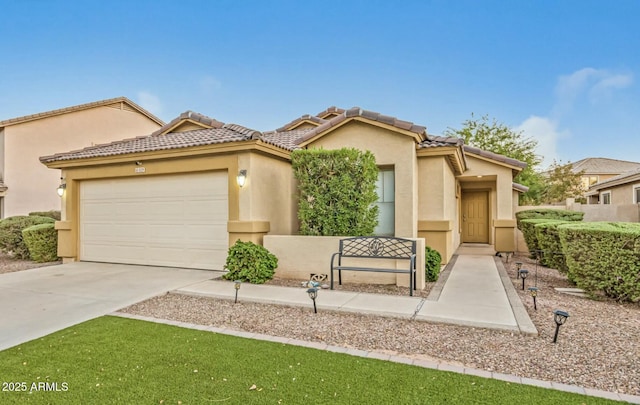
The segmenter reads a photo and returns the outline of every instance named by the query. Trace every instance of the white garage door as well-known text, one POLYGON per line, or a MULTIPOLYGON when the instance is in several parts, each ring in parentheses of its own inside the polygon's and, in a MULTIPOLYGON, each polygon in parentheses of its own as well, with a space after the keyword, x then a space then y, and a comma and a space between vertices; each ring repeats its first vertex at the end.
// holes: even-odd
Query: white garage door
POLYGON ((80 185, 80 260, 89 261, 221 270, 225 262, 228 248, 227 222, 228 218, 228 189, 226 172, 212 172, 181 175, 149 176, 121 179, 83 181, 80 185))

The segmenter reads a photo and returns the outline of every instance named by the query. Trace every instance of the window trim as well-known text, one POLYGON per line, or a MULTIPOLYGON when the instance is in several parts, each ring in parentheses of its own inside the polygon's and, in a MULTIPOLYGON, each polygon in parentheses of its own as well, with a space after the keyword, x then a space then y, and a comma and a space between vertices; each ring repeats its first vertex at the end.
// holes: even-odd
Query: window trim
POLYGON ((640 204, 640 200, 637 199, 638 195, 637 190, 640 190, 640 183, 638 183, 632 185, 632 194, 633 204, 640 204))
POLYGON ((611 191, 600 192, 600 204, 605 205, 611 205, 612 201, 612 195, 611 191), (604 202, 604 198, 607 194, 609 197, 609 202, 607 203, 604 202))

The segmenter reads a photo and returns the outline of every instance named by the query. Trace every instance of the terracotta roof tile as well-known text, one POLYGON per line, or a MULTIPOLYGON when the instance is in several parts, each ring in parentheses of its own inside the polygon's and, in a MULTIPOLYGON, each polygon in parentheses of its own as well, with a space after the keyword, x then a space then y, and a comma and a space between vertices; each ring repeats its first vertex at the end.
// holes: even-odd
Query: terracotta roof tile
POLYGON ((464 142, 461 138, 451 137, 445 137, 439 136, 427 135, 427 139, 419 144, 419 149, 425 148, 429 148, 451 146, 463 146, 464 142))
POLYGON ((572 170, 575 174, 583 171, 587 174, 619 174, 640 168, 640 162, 636 162, 604 158, 586 158, 572 163, 571 162, 572 170))
POLYGON ((513 182, 512 184, 512 188, 517 191, 522 193, 526 193, 529 189, 530 188, 526 186, 518 183, 513 182))
POLYGON ((295 130, 287 131, 272 131, 263 133, 262 137, 262 141, 291 151, 299 148, 297 145, 296 141, 304 136, 313 129, 308 128, 306 129, 295 130))
POLYGON ((176 126, 180 122, 185 120, 189 120, 201 123, 209 127, 218 128, 222 128, 225 124, 212 118, 196 112, 190 111, 186 111, 181 114, 177 117, 157 130, 152 133, 152 135, 160 134, 169 130, 176 126))
POLYGON ((165 124, 162 120, 132 101, 125 97, 116 97, 118 98, 107 99, 59 109, 18 117, 0 121, 0 127, 8 126, 58 115, 99 107, 106 106, 118 103, 126 103, 134 109, 146 116, 160 125, 165 124))
POLYGON ((345 112, 345 110, 337 107, 336 106, 333 106, 329 107, 325 110, 317 114, 316 113, 316 117, 322 117, 333 113, 337 114, 341 114, 345 112))
POLYGON ((308 114, 307 114, 297 118, 281 127, 276 130, 276 131, 280 132, 287 131, 294 127, 298 124, 305 121, 309 121, 320 125, 326 122, 326 120, 318 117, 316 116, 312 116, 308 114))
POLYGON ((138 137, 110 143, 85 148, 80 150, 41 157, 40 161, 44 163, 59 161, 111 156, 153 151, 174 149, 250 140, 259 132, 231 124, 221 128, 213 128, 171 133, 163 135, 153 135, 138 137))
POLYGON ((527 164, 524 162, 502 155, 487 151, 474 147, 468 145, 464 145, 464 149, 466 152, 471 153, 491 159, 497 161, 521 168, 526 168, 527 164))
POLYGON ((339 124, 349 118, 353 118, 359 116, 370 120, 379 122, 418 134, 426 136, 426 127, 417 125, 407 121, 399 120, 397 118, 380 114, 372 111, 364 110, 358 107, 354 107, 349 109, 330 119, 326 122, 319 126, 310 130, 306 135, 298 140, 298 145, 329 129, 339 124))

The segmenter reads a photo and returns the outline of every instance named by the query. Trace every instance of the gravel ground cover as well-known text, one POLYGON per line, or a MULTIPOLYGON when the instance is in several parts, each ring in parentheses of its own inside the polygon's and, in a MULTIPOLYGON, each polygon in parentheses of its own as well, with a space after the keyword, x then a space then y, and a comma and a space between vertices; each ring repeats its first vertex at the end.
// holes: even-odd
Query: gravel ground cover
POLYGON ((0 274, 7 273, 41 267, 53 265, 61 264, 61 261, 56 262, 42 263, 38 263, 28 260, 19 260, 13 259, 4 253, 0 252, 0 274))
MULTIPOLYGON (((324 311, 314 314, 310 309, 232 301, 175 294, 168 294, 142 302, 121 311, 159 318, 298 339, 392 354, 401 354, 432 361, 439 361, 496 372, 640 396, 640 304, 622 304, 601 297, 597 299, 583 298, 556 292, 553 287, 572 287, 565 277, 554 270, 538 266, 525 256, 511 257, 505 266, 517 291, 539 332, 539 336, 527 336, 511 332, 414 321, 359 314, 324 311), (536 285, 540 289, 535 312, 529 292, 521 290, 521 280, 516 279, 516 261, 522 261, 530 272, 526 287, 536 285), (552 343, 555 326, 552 313, 554 309, 565 309, 571 316, 561 329, 557 345, 552 343)), ((342 289, 376 293, 406 295, 406 289, 385 286, 345 285, 342 289)), ((274 284, 300 288, 300 280, 274 280, 274 284)), ((17 264, 0 261, 0 274, 7 265, 16 271, 17 264)))

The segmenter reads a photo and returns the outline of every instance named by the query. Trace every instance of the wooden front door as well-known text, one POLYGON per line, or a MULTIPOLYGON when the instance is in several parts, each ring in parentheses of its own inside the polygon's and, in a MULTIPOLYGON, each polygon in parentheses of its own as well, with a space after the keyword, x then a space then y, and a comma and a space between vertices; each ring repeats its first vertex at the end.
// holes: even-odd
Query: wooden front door
POLYGON ((462 242, 471 243, 489 243, 489 236, 488 232, 489 228, 488 199, 489 193, 486 191, 472 191, 468 192, 463 192, 462 201, 462 242))

